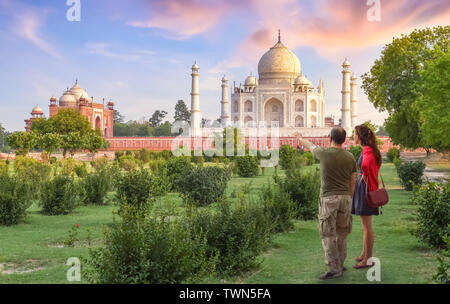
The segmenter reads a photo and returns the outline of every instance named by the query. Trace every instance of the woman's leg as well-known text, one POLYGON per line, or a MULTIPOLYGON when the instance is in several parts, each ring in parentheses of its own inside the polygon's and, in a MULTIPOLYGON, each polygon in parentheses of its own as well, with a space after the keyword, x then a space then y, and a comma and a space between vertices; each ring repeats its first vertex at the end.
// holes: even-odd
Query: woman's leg
POLYGON ((364 236, 364 256, 360 264, 362 265, 366 265, 368 259, 372 257, 373 248, 374 240, 374 233, 372 227, 372 216, 361 216, 362 226, 363 224, 364 236))
POLYGON ((363 246, 362 251, 359 257, 357 257, 357 261, 359 262, 363 260, 364 260, 366 251, 366 231, 363 220, 363 218, 361 215, 361 222, 363 230, 363 246))

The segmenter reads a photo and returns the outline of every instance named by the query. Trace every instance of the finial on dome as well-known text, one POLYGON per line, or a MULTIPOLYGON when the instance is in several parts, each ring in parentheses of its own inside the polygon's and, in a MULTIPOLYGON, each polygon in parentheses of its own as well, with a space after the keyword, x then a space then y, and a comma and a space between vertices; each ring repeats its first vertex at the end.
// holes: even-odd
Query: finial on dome
POLYGON ((278 42, 281 42, 281 38, 280 29, 278 31, 278 42))

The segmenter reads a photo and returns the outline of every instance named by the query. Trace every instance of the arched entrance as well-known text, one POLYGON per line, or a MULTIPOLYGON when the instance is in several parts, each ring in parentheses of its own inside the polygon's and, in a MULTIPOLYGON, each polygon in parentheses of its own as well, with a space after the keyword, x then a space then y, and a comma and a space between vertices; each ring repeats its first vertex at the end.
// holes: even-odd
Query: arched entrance
POLYGON ((267 101, 266 102, 264 108, 264 120, 266 124, 266 126, 271 127, 273 121, 274 122, 278 122, 279 127, 283 127, 284 123, 283 116, 283 105, 281 101, 275 98, 272 98, 267 101))
POLYGON ((97 129, 101 129, 101 120, 100 116, 97 116, 95 122, 95 128, 97 129))

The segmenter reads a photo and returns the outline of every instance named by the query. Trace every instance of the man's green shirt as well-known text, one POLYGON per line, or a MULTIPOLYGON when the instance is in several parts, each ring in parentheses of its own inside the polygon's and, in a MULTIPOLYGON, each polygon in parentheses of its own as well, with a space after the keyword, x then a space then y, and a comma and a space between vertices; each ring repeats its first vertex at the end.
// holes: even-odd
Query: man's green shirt
POLYGON ((356 172, 356 162, 353 155, 349 152, 345 150, 332 147, 328 148, 318 147, 313 150, 314 155, 320 162, 321 184, 321 196, 342 195, 352 195, 350 192, 350 180, 352 173, 356 172))

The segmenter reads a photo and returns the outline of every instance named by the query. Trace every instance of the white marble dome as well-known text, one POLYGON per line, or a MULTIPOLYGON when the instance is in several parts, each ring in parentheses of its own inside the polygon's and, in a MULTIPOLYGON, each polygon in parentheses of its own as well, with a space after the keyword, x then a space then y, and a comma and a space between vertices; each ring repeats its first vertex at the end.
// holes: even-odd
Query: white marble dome
POLYGON ((76 106, 77 102, 77 100, 76 98, 70 90, 68 90, 64 92, 64 94, 60 97, 59 102, 59 106, 68 107, 76 106))
POLYGON ((273 47, 262 56, 258 64, 259 79, 290 79, 295 78, 301 74, 301 66, 300 62, 298 58, 293 52, 283 45, 281 41, 278 41, 273 47))
POLYGON ((89 96, 87 92, 78 85, 78 83, 77 81, 70 91, 75 97, 78 102, 82 96, 87 102, 92 102, 92 100, 89 96))
POLYGON ((247 77, 244 84, 246 86, 256 86, 258 84, 257 81, 256 77, 252 75, 251 75, 247 77))

